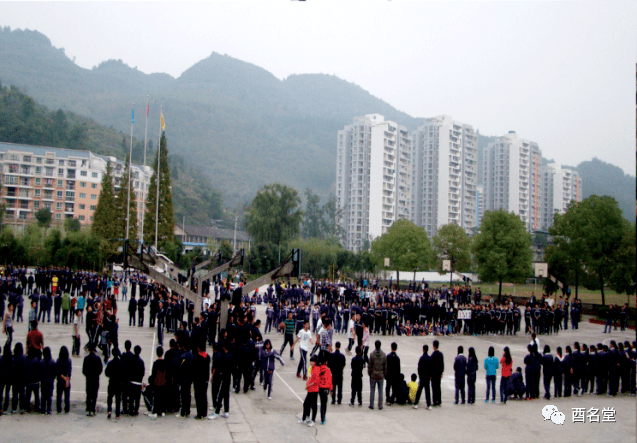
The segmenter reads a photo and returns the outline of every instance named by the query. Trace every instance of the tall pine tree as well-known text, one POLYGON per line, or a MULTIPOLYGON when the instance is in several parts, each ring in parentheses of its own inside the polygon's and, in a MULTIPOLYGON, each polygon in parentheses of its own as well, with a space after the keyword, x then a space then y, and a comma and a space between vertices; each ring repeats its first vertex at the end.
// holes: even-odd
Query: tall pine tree
POLYGON ((115 206, 116 238, 126 238, 126 224, 127 212, 128 190, 130 189, 129 215, 130 219, 128 235, 128 239, 133 242, 137 241, 137 209, 135 189, 133 188, 134 179, 129 180, 130 165, 129 162, 129 156, 127 155, 125 166, 120 182, 120 186, 115 201, 115 206))
POLYGON ((106 255, 114 254, 117 247, 117 242, 113 240, 117 239, 117 225, 115 200, 115 196, 113 184, 113 173, 110 161, 107 161, 106 171, 103 175, 98 203, 93 216, 92 232, 109 243, 109 248, 106 255))
MULTIPOLYGON (((174 213, 170 172, 168 162, 168 152, 165 134, 162 133, 160 144, 159 203, 158 249, 164 249, 174 242, 174 213)), ((155 233, 155 226, 157 202, 156 194, 157 190, 157 153, 153 163, 154 173, 150 181, 146 203, 147 212, 145 213, 144 224, 144 242, 149 245, 154 245, 155 233)))

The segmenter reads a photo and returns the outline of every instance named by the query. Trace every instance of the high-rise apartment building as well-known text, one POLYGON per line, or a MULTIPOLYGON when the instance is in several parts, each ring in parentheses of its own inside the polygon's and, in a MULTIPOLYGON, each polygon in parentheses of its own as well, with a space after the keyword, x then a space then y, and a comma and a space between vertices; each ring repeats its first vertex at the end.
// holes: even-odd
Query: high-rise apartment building
MULTIPOLYGON (((114 185, 117 191, 125 168, 125 163, 113 157, 97 155, 87 151, 5 143, 0 143, 0 170, 2 181, 0 200, 5 206, 4 222, 20 224, 34 219, 34 213, 43 208, 50 208, 54 221, 61 221, 68 218, 77 218, 81 224, 90 224, 99 199, 102 177, 106 169, 106 164, 110 160, 113 169, 114 185)), ((152 168, 133 164, 131 171, 131 178, 135 192, 131 197, 137 201, 137 221, 141 223, 144 202, 147 195, 152 168)))
POLYGON ((435 236, 439 227, 451 223, 457 224, 468 231, 477 225, 476 188, 478 167, 477 162, 477 136, 472 126, 455 121, 451 117, 444 115, 425 119, 425 123, 412 133, 412 219, 414 223, 424 228, 430 237, 435 236))
POLYGON ((529 231, 540 229, 542 216, 542 200, 541 175, 542 155, 541 151, 536 143, 519 137, 513 130, 507 134, 497 138, 485 148, 483 160, 484 181, 483 185, 485 189, 484 206, 485 211, 502 209, 518 214, 529 231))
POLYGON ((337 132, 337 145, 336 201, 339 214, 338 222, 343 231, 343 244, 350 250, 358 250, 367 242, 384 234, 394 221, 402 218, 410 220, 412 175, 411 154, 411 136, 406 128, 391 121, 386 121, 382 115, 370 114, 354 118, 354 123, 337 132))
POLYGON ((542 217, 541 230, 548 230, 553 224, 555 213, 564 213, 572 201, 582 201, 582 182, 578 172, 570 168, 562 167, 555 163, 550 163, 543 167, 541 173, 541 177, 543 193, 542 217))

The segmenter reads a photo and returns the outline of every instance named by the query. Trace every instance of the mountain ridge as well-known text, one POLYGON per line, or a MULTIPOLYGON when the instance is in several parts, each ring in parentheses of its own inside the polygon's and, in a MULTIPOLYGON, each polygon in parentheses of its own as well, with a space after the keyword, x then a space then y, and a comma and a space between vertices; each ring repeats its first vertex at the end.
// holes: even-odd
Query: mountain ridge
MULTIPOLYGON (((166 121, 166 133, 173 153, 183 156, 187 162, 201 169, 213 187, 220 190, 229 205, 240 206, 251 200, 256 190, 263 184, 277 181, 301 191, 309 187, 325 200, 334 191, 337 131, 360 115, 376 112, 413 130, 424 120, 404 113, 355 84, 332 75, 320 74, 293 74, 281 80, 257 65, 214 52, 187 69, 177 78, 161 73, 147 74, 129 66, 120 60, 107 60, 92 69, 79 68, 61 49, 54 48, 47 37, 37 31, 12 31, 6 27, 0 31, 0 58, 12 61, 0 65, 0 82, 16 86, 49 108, 68 110, 124 132, 130 131, 130 109, 133 101, 139 116, 144 114, 147 93, 150 97, 149 137, 156 139, 161 104, 166 121)), ((135 137, 143 137, 143 123, 135 125, 135 137)), ((486 144, 490 137, 479 135, 479 146, 486 144)), ((587 186, 583 176, 585 195, 587 186)))

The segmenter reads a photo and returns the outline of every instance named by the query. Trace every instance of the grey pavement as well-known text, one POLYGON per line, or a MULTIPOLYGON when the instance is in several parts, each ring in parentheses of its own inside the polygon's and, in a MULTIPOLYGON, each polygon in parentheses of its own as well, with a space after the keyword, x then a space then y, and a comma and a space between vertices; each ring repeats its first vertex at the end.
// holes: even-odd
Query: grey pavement
MULTIPOLYGON (((551 400, 509 401, 506 405, 496 404, 484 404, 486 384, 483 365, 489 346, 494 346, 499 358, 505 345, 510 347, 513 359, 513 367, 522 366, 530 336, 468 336, 438 337, 445 360, 445 371, 442 383, 442 408, 424 409, 424 392, 420 409, 415 410, 408 406, 385 406, 383 410, 369 410, 369 381, 364 377, 363 407, 349 407, 350 391, 349 355, 343 385, 343 405, 328 405, 326 424, 310 428, 296 423, 301 416, 305 382, 295 377, 299 354, 295 348, 296 360, 291 362, 287 348, 283 355, 285 366, 276 363, 272 400, 268 400, 259 386, 247 394, 231 394, 230 417, 209 421, 194 421, 194 395, 193 400, 193 416, 189 419, 177 418, 172 415, 152 421, 144 415, 106 420, 106 394, 107 378, 102 376, 98 401, 98 415, 92 418, 85 416, 84 378, 81 374, 82 358, 74 358, 71 395, 71 413, 44 417, 38 414, 0 416, 0 442, 43 441, 102 441, 106 442, 149 441, 278 442, 417 442, 426 441, 465 442, 510 441, 519 442, 555 441, 566 442, 634 442, 636 438, 636 398, 625 395, 614 397, 589 395, 551 400), (454 382, 452 366, 459 345, 475 348, 480 364, 476 386, 476 405, 454 405, 454 382), (615 407, 616 423, 572 423, 572 408, 593 408, 615 407), (541 410, 547 404, 554 404, 566 417, 565 423, 559 426, 542 419, 541 410)), ((584 319, 578 331, 563 331, 558 335, 540 336, 541 347, 549 343, 554 354, 556 347, 570 345, 575 341, 591 345, 611 340, 635 340, 635 332, 602 334, 603 326, 590 324, 584 319)), ((397 343, 403 371, 407 379, 417 371, 417 363, 426 342, 432 348, 433 337, 393 337, 372 335, 371 340, 381 339, 383 350, 387 353, 393 340, 397 343)), ((141 346, 148 376, 151 368, 156 344, 155 330, 148 327, 129 327, 125 303, 120 303, 120 345, 127 339, 141 346)), ((45 323, 40 326, 46 346, 50 346, 55 359, 62 344, 71 349, 71 325, 58 325, 45 323)), ((13 342, 26 340, 26 323, 17 324, 13 342)), ((273 341, 274 348, 279 350, 284 337, 276 332, 265 336, 273 341)), ((347 336, 335 334, 334 339, 347 346, 347 336)), ((259 306, 258 318, 264 319, 265 306, 259 306)), ((86 343, 87 337, 82 327, 82 346, 86 343)))

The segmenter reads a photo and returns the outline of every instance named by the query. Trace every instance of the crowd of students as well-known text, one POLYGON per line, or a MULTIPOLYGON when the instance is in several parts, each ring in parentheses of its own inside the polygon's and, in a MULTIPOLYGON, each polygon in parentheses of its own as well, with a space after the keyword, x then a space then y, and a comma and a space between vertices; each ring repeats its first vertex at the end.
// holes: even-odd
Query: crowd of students
MULTIPOLYGON (((567 302, 551 306, 545 300, 529 302, 522 315, 516 304, 469 304, 471 293, 465 288, 430 290, 425 286, 405 291, 369 290, 320 282, 302 287, 274 285, 261 294, 233 296, 226 325, 220 325, 220 297, 229 296, 229 284, 207 285, 201 315, 194 318, 194 306, 161 285, 132 276, 129 306, 129 326, 144 326, 145 306, 150 306, 149 327, 157 327, 159 344, 150 377, 144 381, 145 369, 140 347, 126 340, 123 351, 119 349, 116 284, 108 291, 102 282, 95 290, 82 284, 73 291, 63 275, 64 283, 41 288, 49 297, 61 293, 71 298, 68 323, 73 323, 72 357, 80 354, 80 326, 84 321, 88 338, 83 366, 86 383, 86 413, 94 417, 101 372, 108 378, 107 415, 118 418, 123 414, 138 416, 141 397, 146 401, 153 419, 173 413, 180 417, 190 417, 191 394, 194 390, 197 419, 228 417, 230 392, 254 392, 257 378, 266 398, 272 398, 275 364, 289 344, 292 361, 296 344, 300 347, 297 377, 307 380, 302 423, 313 426, 320 408, 321 423, 325 423, 330 393, 332 404, 342 403, 343 374, 355 343, 355 354, 350 363, 352 373, 350 406, 362 405, 363 372, 367 367, 371 388, 369 408, 411 403, 417 409, 423 390, 428 408, 441 406, 440 380, 445 367, 438 340, 434 340, 432 355, 425 344, 417 373, 407 378, 401 371, 396 342, 385 355, 378 339, 370 353, 371 335, 517 334, 523 317, 526 332, 534 338, 523 364, 516 368, 507 347, 498 360, 492 347, 484 362, 487 384, 487 401, 494 401, 497 370, 501 368, 500 393, 503 404, 510 396, 531 399, 540 396, 540 374, 544 375, 545 397, 550 399, 550 383, 554 384, 553 396, 593 392, 611 395, 635 392, 635 344, 611 342, 609 348, 601 344, 557 348, 555 357, 547 345, 540 356, 538 335, 556 333, 569 325, 556 312, 568 312, 567 302), (275 351, 269 339, 264 340, 255 311, 258 303, 267 303, 265 334, 274 329, 284 336, 280 352, 275 351), (348 342, 344 355, 333 334, 347 334, 348 342), (166 352, 163 345, 164 329, 173 335, 166 352), (458 311, 468 310, 472 314, 458 320, 458 311), (210 415, 207 393, 210 387, 212 403, 210 415), (103 359, 94 353, 101 348, 103 359), (213 348, 211 356, 207 352, 207 345, 213 348)), ((31 394, 35 395, 34 412, 50 413, 55 380, 57 412, 68 412, 71 371, 68 348, 63 347, 56 362, 37 329, 38 319, 45 319, 48 303, 35 298, 40 288, 30 289, 12 269, 0 287, 0 294, 9 294, 9 306, 3 324, 7 337, 0 363, 0 393, 5 392, 1 410, 21 413, 29 406, 31 394), (12 346, 12 329, 16 304, 11 302, 12 294, 31 292, 30 326, 26 355, 20 342, 12 346)), ((457 403, 475 403, 475 381, 480 363, 472 347, 465 358, 462 346, 454 362, 457 403)), ((580 308, 577 302, 570 304, 571 327, 577 328, 580 308)), ((105 282, 98 275, 90 281, 105 282)))

